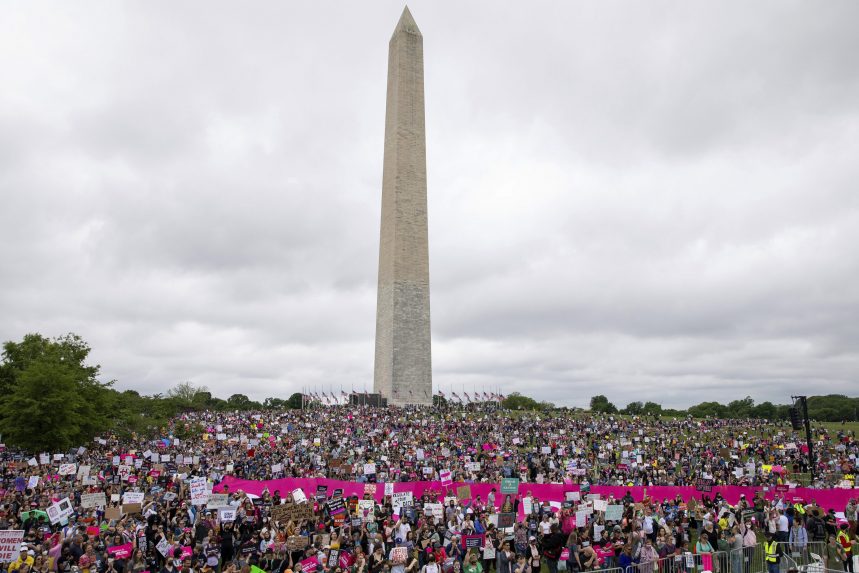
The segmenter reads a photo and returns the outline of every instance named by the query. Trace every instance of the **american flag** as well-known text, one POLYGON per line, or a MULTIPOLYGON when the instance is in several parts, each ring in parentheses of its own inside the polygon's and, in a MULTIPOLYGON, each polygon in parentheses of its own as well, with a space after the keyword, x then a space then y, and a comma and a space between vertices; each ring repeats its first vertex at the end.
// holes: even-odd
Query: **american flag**
POLYGON ((469 403, 471 402, 471 398, 467 392, 464 392, 464 395, 466 399, 467 399, 469 403))

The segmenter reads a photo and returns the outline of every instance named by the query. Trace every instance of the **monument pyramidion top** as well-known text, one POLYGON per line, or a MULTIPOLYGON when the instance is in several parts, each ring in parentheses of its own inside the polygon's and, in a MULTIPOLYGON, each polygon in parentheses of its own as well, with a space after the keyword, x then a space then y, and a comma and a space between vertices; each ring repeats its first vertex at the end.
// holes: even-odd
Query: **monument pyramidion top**
POLYGON ((405 6, 402 14, 393 34, 395 36, 400 33, 406 33, 421 36, 422 35, 412 15, 407 6, 405 6))

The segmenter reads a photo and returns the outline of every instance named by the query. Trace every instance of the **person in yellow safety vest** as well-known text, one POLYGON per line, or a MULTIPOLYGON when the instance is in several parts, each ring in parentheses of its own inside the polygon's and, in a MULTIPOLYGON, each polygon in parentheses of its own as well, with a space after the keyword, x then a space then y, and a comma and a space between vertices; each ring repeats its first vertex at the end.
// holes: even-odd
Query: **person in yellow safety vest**
POLYGON ((836 536, 836 542, 841 545, 844 552, 845 557, 843 564, 844 571, 853 572, 853 562, 852 541, 848 532, 848 524, 842 524, 836 536))
POLYGON ((766 534, 766 540, 764 543, 764 552, 768 573, 779 573, 779 561, 780 557, 779 550, 779 544, 774 539, 772 533, 768 532, 766 534))

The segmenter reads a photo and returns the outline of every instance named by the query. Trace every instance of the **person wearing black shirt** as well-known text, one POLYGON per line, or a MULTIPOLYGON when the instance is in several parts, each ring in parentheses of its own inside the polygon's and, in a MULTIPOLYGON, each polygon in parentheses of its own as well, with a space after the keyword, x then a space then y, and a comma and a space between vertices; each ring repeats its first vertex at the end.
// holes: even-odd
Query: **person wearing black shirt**
POLYGON ((552 524, 550 528, 550 533, 542 538, 541 543, 541 548, 543 555, 546 559, 550 573, 557 573, 558 561, 566 542, 566 537, 561 533, 557 524, 552 524))

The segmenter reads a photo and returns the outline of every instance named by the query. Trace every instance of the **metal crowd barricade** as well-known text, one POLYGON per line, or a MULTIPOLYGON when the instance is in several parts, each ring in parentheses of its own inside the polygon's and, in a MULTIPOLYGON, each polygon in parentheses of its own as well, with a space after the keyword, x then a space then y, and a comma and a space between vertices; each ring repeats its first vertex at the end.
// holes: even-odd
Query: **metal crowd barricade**
POLYGON ((685 553, 681 555, 672 555, 650 562, 634 564, 626 568, 625 573, 699 573, 703 571, 710 571, 714 573, 732 573, 729 568, 729 555, 721 550, 712 553, 702 554, 685 553))
MULTIPOLYGON (((801 546, 795 546, 789 543, 778 543, 785 557, 782 561, 786 561, 801 571, 812 571, 819 570, 823 565, 823 558, 826 554, 826 546, 825 542, 816 541, 818 542, 809 542, 801 546)), ((781 570, 785 570, 785 567, 780 567, 781 570)))
MULTIPOLYGON (((825 568, 822 558, 818 559, 821 555, 826 555, 825 542, 809 542, 802 547, 792 547, 790 543, 779 542, 778 544, 782 557, 779 562, 779 571, 786 571, 794 566, 802 572, 811 573, 819 572, 821 568, 825 568)), ((746 547, 740 550, 733 550, 729 552, 727 559, 728 569, 722 571, 729 573, 767 573, 766 554, 763 543, 759 543, 754 546, 746 547)))
POLYGON ((595 570, 589 570, 588 573, 624 573, 624 571, 619 567, 614 567, 610 568, 607 568, 595 570))

